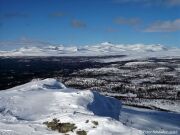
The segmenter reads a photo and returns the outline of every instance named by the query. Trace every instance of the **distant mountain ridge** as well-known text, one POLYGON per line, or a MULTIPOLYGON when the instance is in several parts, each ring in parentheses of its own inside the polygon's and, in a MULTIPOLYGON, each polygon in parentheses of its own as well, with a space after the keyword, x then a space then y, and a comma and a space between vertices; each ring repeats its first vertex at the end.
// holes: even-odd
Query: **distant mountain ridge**
MULTIPOLYGON (((35 42, 37 43, 29 42, 29 46, 27 41, 24 45, 24 47, 20 47, 19 49, 15 49, 8 51, 0 51, 0 56, 90 56, 109 55, 127 55, 139 53, 140 54, 146 53, 161 52, 161 54, 171 52, 173 51, 174 52, 170 54, 179 54, 180 50, 179 48, 169 48, 159 44, 151 44, 147 45, 143 44, 113 44, 109 42, 105 42, 94 45, 78 46, 70 46, 56 45, 52 45, 47 43, 43 46, 44 43, 40 42, 41 43, 35 42)), ((23 46, 23 43, 21 43, 21 46, 23 46)))

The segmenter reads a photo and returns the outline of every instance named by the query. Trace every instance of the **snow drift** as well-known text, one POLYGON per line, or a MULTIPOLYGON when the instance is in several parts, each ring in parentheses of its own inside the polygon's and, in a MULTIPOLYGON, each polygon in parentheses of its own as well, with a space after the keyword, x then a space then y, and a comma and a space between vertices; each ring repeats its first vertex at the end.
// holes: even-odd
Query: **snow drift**
MULTIPOLYGON (((138 130, 128 127, 122 124, 119 120, 121 105, 120 101, 113 98, 103 96, 96 92, 93 92, 88 90, 84 91, 80 91, 75 89, 66 88, 63 84, 54 79, 47 79, 43 80, 33 80, 32 82, 3 91, 0 91, 0 134, 4 135, 5 134, 19 135, 26 134, 40 135, 45 134, 60 134, 53 131, 48 130, 42 123, 45 121, 51 120, 54 118, 58 118, 62 122, 70 122, 75 123, 78 128, 87 131, 88 135, 132 135, 130 134, 137 135, 142 134, 142 132, 138 130), (94 129, 92 123, 86 123, 85 120, 94 121, 98 121, 99 125, 94 129)), ((68 134, 74 134, 76 133, 70 132, 68 134)))

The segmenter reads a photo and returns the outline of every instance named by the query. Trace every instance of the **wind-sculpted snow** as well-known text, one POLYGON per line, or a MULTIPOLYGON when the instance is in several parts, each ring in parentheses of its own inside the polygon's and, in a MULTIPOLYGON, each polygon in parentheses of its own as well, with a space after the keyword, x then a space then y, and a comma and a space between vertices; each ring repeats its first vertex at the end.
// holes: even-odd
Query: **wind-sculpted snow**
MULTIPOLYGON (((75 123, 77 127, 76 131, 80 129, 87 131, 88 135, 132 135, 130 134, 137 135, 142 134, 142 132, 133 128, 128 127, 122 124, 119 120, 120 112, 121 108, 121 104, 119 100, 113 98, 107 97, 101 95, 96 92, 88 91, 90 90, 81 91, 74 89, 67 88, 61 83, 54 79, 46 79, 44 80, 33 80, 32 82, 3 91, 0 91, 0 134, 5 135, 9 134, 16 135, 30 134, 37 135, 43 135, 58 134, 57 132, 51 131, 46 128, 42 123, 46 121, 52 120, 53 118, 57 118, 62 122, 66 122, 75 123), (91 121, 98 121, 98 126, 94 128, 91 121), (87 119, 91 122, 86 123, 87 119)), ((73 135, 76 133, 68 132, 69 135, 73 135)))
MULTIPOLYGON (((27 47, 22 47, 18 49, 6 51, 0 51, 0 56, 92 56, 111 55, 125 55, 130 56, 127 58, 133 58, 152 57, 159 56, 163 57, 172 56, 180 56, 180 49, 176 48, 168 48, 162 45, 156 44, 149 45, 139 44, 126 45, 124 44, 113 44, 106 42, 105 43, 101 43, 96 45, 80 46, 65 46, 59 45, 61 46, 56 45, 56 46, 46 44, 44 48, 41 44, 41 46, 37 47, 38 43, 34 43, 34 47, 32 43, 29 47, 26 42, 25 45, 27 47)), ((21 46, 23 46, 22 44, 21 42, 21 46)))
POLYGON ((93 113, 99 116, 104 116, 111 117, 115 119, 119 120, 120 113, 121 107, 119 104, 121 103, 117 103, 117 101, 113 98, 108 97, 108 98, 103 96, 96 92, 93 92, 93 95, 94 99, 92 103, 88 105, 88 110, 89 108, 92 112, 93 110, 93 113), (102 98, 99 98, 100 97, 102 98), (107 108, 109 109, 106 109, 107 108), (115 111, 112 111, 113 110, 115 111))

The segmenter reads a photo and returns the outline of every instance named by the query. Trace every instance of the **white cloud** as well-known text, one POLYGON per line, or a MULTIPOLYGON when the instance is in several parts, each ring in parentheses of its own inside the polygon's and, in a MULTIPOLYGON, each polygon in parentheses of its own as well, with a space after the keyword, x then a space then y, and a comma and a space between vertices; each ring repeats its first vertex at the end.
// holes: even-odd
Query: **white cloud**
POLYGON ((180 19, 175 19, 177 20, 169 21, 171 20, 165 21, 157 21, 153 23, 147 28, 143 31, 148 32, 170 32, 179 31, 180 29, 180 19))
POLYGON ((180 6, 180 0, 166 0, 167 2, 165 3, 170 5, 168 6, 180 6))
POLYGON ((180 0, 113 0, 113 2, 121 4, 128 3, 136 3, 141 4, 147 6, 164 6, 169 7, 180 6, 180 0))

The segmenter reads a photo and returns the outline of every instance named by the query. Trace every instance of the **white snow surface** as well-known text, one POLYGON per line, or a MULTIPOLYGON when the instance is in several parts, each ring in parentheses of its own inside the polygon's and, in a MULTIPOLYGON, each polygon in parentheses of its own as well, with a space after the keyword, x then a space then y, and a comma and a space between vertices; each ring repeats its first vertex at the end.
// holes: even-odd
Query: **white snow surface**
MULTIPOLYGON (((133 59, 137 58, 154 57, 180 57, 180 49, 178 48, 169 48, 159 44, 151 44, 147 45, 143 44, 113 44, 108 42, 100 43, 95 45, 77 46, 70 46, 56 45, 54 46, 50 44, 45 44, 45 46, 43 46, 41 42, 39 46, 38 47, 38 43, 28 43, 25 42, 23 47, 22 48, 23 44, 22 42, 19 46, 19 49, 9 50, 10 51, 4 50, 0 50, 0 56, 7 56, 5 57, 12 56, 62 56, 94 56, 115 55, 124 55, 129 56, 122 59, 133 59), (30 44, 29 46, 27 45, 30 44)), ((106 59, 106 61, 116 61, 120 59, 114 58, 112 59, 106 59)), ((2 44, 5 46, 5 43, 2 44)))
MULTIPOLYGON (((121 105, 120 101, 110 97, 106 97, 96 92, 93 92, 89 90, 82 91, 74 89, 67 88, 61 83, 55 79, 49 79, 51 78, 43 80, 34 80, 26 84, 9 89, 8 90, 0 91, 0 135, 41 135, 62 134, 55 131, 50 131, 45 125, 41 124, 46 121, 50 121, 54 118, 58 119, 62 122, 66 122, 75 123, 77 127, 76 131, 80 129, 87 131, 87 135, 139 135, 144 133, 137 129, 130 127, 126 126, 119 121, 120 117, 121 105), (99 125, 95 128, 93 128, 94 124, 90 121, 98 121, 99 125), (89 120, 88 124, 85 120, 89 120)), ((68 132, 69 135, 75 135, 75 132, 68 132)))
POLYGON ((179 135, 180 133, 180 123, 179 118, 180 120, 180 114, 178 113, 167 112, 159 111, 152 110, 139 108, 126 106, 123 106, 121 111, 121 115, 120 120, 121 121, 126 125, 132 127, 142 130, 146 135, 173 135, 179 135))

